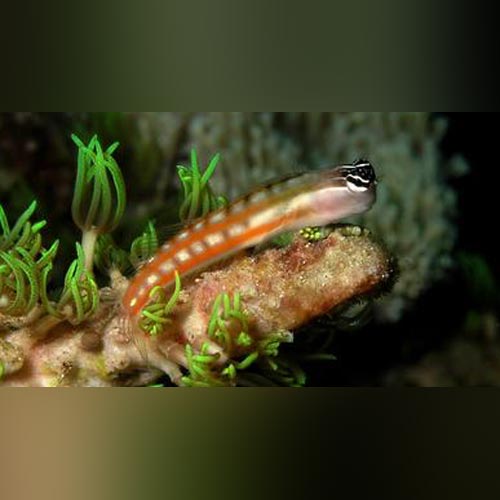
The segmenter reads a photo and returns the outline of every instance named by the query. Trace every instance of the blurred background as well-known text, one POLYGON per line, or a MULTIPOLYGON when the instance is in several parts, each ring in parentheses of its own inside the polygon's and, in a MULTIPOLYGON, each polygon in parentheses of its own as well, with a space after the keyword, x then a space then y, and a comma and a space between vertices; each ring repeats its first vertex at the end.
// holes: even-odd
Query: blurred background
POLYGON ((73 259, 74 243, 81 236, 71 220, 70 208, 76 169, 76 148, 69 136, 73 132, 86 142, 96 133, 104 147, 117 140, 121 142, 115 156, 123 171, 127 188, 128 204, 126 214, 114 237, 126 249, 151 217, 162 228, 176 222, 180 195, 175 166, 188 163, 190 149, 195 147, 203 166, 218 151, 222 157, 212 183, 216 192, 232 198, 269 179, 292 172, 368 157, 375 166, 380 180, 377 203, 371 211, 351 221, 363 225, 383 240, 399 263, 399 274, 392 290, 373 302, 359 305, 353 322, 325 318, 299 332, 293 349, 300 352, 310 338, 328 338, 328 350, 336 356, 336 360, 305 365, 309 385, 360 386, 392 385, 421 386, 500 385, 499 292, 499 266, 496 246, 494 201, 498 198, 498 172, 496 146, 497 113, 312 113, 304 112, 214 113, 172 112, 150 113, 22 113, 0 113, 0 202, 13 222, 34 198, 39 201, 38 216, 48 221, 44 241, 62 239, 53 282, 61 282, 68 264, 73 259))

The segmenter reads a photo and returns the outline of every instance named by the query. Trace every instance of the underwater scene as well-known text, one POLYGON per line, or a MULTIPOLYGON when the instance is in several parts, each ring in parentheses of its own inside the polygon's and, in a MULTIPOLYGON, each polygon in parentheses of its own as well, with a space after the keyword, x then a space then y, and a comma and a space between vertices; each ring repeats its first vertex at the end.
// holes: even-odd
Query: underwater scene
POLYGON ((500 386, 499 263, 493 228, 499 178, 496 157, 496 113, 360 112, 92 112, 40 113, 0 113, 0 386, 57 387, 213 387, 404 386, 409 387, 500 386))

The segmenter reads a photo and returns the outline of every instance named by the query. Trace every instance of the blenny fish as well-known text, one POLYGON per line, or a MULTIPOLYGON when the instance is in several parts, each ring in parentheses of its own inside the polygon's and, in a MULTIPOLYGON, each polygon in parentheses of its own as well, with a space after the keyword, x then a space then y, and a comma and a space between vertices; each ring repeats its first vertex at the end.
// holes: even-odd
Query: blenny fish
POLYGON ((148 303, 150 292, 155 286, 168 287, 174 284, 176 271, 180 276, 196 272, 243 249, 257 245, 285 231, 295 230, 307 226, 322 226, 368 210, 376 199, 376 177, 372 164, 366 160, 358 160, 353 163, 291 176, 261 188, 235 200, 230 204, 188 224, 182 231, 162 245, 154 256, 142 266, 131 280, 123 298, 123 305, 130 318, 137 317, 148 303))

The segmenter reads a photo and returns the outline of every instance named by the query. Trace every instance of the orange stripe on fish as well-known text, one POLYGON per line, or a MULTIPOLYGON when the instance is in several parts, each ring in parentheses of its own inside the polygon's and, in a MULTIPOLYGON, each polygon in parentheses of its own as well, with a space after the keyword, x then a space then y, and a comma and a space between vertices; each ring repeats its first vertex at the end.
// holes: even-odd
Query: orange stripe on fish
POLYGON ((195 272, 238 251, 258 244, 282 232, 304 227, 328 224, 369 209, 375 200, 376 180, 372 165, 367 160, 360 160, 352 164, 294 176, 267 186, 236 200, 229 206, 208 214, 186 226, 181 232, 162 246, 155 255, 138 272, 131 280, 123 299, 125 309, 130 317, 137 316, 148 303, 151 289, 156 286, 168 287, 174 283, 176 272, 183 275, 195 272))

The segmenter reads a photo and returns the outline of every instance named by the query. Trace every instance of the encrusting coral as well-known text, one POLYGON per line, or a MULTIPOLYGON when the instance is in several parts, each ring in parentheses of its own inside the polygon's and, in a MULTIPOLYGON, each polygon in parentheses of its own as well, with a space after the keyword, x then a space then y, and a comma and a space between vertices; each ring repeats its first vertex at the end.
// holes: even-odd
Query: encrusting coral
MULTIPOLYGON (((325 240, 311 243, 299 236, 286 248, 271 248, 259 254, 238 257, 228 264, 207 272, 185 283, 176 307, 172 314, 172 322, 162 335, 156 337, 145 335, 138 342, 131 339, 124 325, 122 314, 114 298, 126 283, 125 279, 115 276, 114 287, 102 289, 100 307, 92 319, 78 325, 61 323, 47 332, 40 332, 37 320, 3 333, 0 342, 0 356, 3 366, 3 384, 14 386, 90 386, 143 385, 155 382, 163 373, 167 373, 173 382, 180 385, 229 385, 238 383, 237 365, 232 371, 230 359, 247 359, 247 364, 263 362, 272 364, 279 342, 293 340, 292 330, 342 303, 375 291, 389 280, 392 270, 392 263, 385 250, 365 231, 349 227, 336 227, 325 240), (243 338, 240 323, 231 320, 228 325, 231 346, 222 344, 209 334, 214 302, 221 291, 230 296, 240 293, 248 329, 246 341, 237 341, 243 338)), ((0 322, 5 326, 6 318, 0 315, 0 322)))

